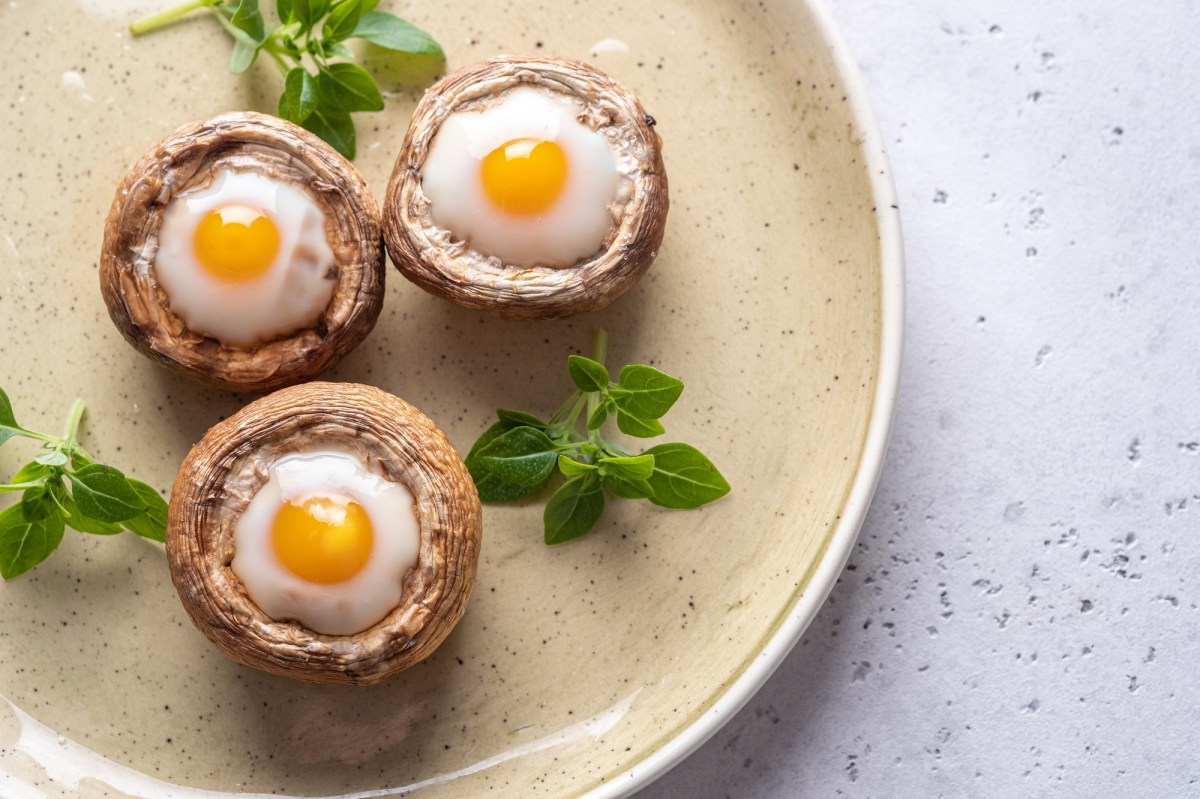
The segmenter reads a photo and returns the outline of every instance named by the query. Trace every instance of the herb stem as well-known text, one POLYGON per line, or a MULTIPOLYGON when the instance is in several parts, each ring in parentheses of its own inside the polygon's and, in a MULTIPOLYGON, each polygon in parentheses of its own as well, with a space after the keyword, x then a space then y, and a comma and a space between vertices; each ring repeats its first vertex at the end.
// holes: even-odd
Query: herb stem
POLYGON ((597 328, 594 338, 593 347, 593 360, 603 365, 606 357, 608 334, 604 328, 597 328))
POLYGON ((75 448, 76 442, 76 436, 86 407, 82 399, 76 399, 70 410, 67 421, 64 427, 63 442, 63 451, 68 454, 75 448))
POLYGON ((151 31, 169 24, 198 9, 206 7, 214 7, 220 4, 220 0, 189 0, 175 7, 143 17, 130 24, 130 31, 135 35, 140 35, 151 31))

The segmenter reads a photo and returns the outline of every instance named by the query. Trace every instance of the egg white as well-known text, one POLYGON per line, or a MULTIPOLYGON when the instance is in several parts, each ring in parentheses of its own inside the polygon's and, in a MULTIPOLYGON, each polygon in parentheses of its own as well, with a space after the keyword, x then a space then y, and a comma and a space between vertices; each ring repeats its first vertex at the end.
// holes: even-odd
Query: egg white
POLYGON ((326 239, 324 211, 303 190, 256 172, 241 172, 225 168, 208 185, 184 191, 171 200, 164 211, 154 263, 155 277, 167 296, 171 309, 190 329, 233 346, 245 346, 269 340, 314 325, 329 302, 336 286, 334 255, 326 239), (275 222, 280 238, 279 252, 267 271, 257 279, 237 282, 224 281, 211 275, 196 261, 193 244, 197 226, 209 212, 230 205, 242 205, 260 209, 275 222))
POLYGON ((442 122, 431 144, 422 169, 422 189, 431 204, 429 209, 434 223, 479 252, 515 266, 568 267, 597 252, 616 223, 610 207, 617 192, 619 178, 614 153, 603 135, 576 120, 583 110, 569 98, 524 86, 505 92, 496 103, 481 110, 457 111, 442 122), (508 215, 495 207, 485 193, 481 177, 481 162, 490 152, 512 140, 525 137, 556 142, 563 150, 568 162, 568 182, 554 205, 543 214, 527 216, 508 215))
POLYGON ((390 481, 368 470, 357 457, 334 450, 285 455, 269 467, 267 481, 255 494, 234 527, 235 555, 231 567, 243 584, 251 600, 268 616, 276 621, 295 620, 314 631, 331 635, 348 635, 363 631, 384 618, 400 601, 404 574, 416 564, 419 547, 419 524, 412 495, 404 485, 390 481), (373 527, 373 547, 367 563, 358 574, 340 583, 322 584, 307 582, 283 566, 275 556, 271 531, 277 513, 286 502, 300 502, 313 495, 347 497, 362 506, 373 527))

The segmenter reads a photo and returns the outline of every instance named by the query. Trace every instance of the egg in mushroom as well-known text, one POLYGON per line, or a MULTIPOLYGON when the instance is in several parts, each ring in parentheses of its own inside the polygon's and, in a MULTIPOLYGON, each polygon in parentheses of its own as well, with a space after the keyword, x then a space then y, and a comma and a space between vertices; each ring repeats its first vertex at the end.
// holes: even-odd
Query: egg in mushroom
POLYGON ((220 388, 237 391, 267 391, 312 377, 335 363, 369 333, 379 315, 383 297, 384 265, 378 208, 364 179, 350 163, 312 134, 287 121, 243 111, 184 126, 165 138, 130 169, 118 188, 106 223, 99 284, 111 317, 124 337, 144 354, 182 374, 220 388))
POLYGON ((313 681, 366 684, 381 681, 431 655, 464 614, 475 578, 482 531, 481 505, 472 479, 448 439, 427 416, 399 398, 366 384, 310 382, 268 394, 210 429, 183 460, 171 495, 165 549, 173 583, 190 618, 215 646, 235 661, 277 674, 313 681))
POLYGON ((571 59, 534 56, 498 56, 452 73, 429 90, 417 108, 389 182, 383 211, 385 245, 398 270, 419 286, 464 307, 488 310, 509 318, 556 318, 602 308, 631 288, 655 260, 663 239, 668 205, 666 174, 654 121, 628 89, 592 66, 571 59))

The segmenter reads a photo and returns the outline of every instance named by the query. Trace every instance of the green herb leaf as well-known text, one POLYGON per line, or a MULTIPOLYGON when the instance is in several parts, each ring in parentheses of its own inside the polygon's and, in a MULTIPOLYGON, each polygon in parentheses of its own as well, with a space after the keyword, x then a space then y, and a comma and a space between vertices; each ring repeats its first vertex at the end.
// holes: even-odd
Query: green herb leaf
POLYGON ((302 67, 295 67, 286 74, 284 92, 280 98, 278 112, 280 117, 299 124, 308 118, 317 106, 318 102, 316 81, 312 74, 302 67))
POLYGON ((630 414, 642 419, 659 419, 667 413, 682 393, 684 385, 681 381, 652 367, 643 365, 626 365, 620 372, 617 389, 612 392, 613 399, 630 414))
POLYGON ((608 418, 609 413, 608 402, 597 404, 586 420, 586 430, 591 431, 598 430, 608 418))
POLYGON ((348 113, 332 109, 319 104, 303 121, 302 126, 329 144, 339 153, 348 159, 353 159, 356 151, 355 131, 353 121, 348 113))
POLYGON ((575 384, 582 392, 595 392, 607 390, 609 383, 609 373, 603 365, 592 359, 577 355, 569 355, 568 360, 568 373, 575 384))
POLYGON ((290 17, 301 24, 304 29, 310 29, 327 13, 329 4, 327 0, 290 0, 291 6, 291 12, 290 17))
POLYGON ((132 519, 147 510, 146 503, 122 473, 113 467, 95 464, 68 475, 72 485, 74 499, 82 514, 102 522, 119 523, 132 519))
POLYGON ((481 501, 488 502, 501 502, 515 500, 531 493, 537 489, 505 482, 485 468, 480 462, 478 453, 493 441, 514 428, 514 425, 501 421, 494 424, 483 433, 473 446, 464 461, 476 485, 481 501))
POLYGON ((545 484, 554 470, 558 457, 558 446, 541 431, 530 427, 521 426, 505 432, 479 451, 478 460, 482 467, 508 484, 525 487, 535 490, 545 484))
POLYGON ((545 544, 558 544, 580 537, 592 529, 602 516, 605 502, 599 478, 592 473, 567 480, 550 498, 543 514, 545 544))
POLYGON ((258 0, 239 0, 230 20, 232 25, 246 33, 256 43, 262 43, 266 38, 264 22, 258 7, 258 0))
POLYGON ((573 459, 566 455, 559 455, 557 463, 560 472, 569 478, 585 475, 599 470, 598 466, 594 464, 584 463, 573 459))
POLYGON ((360 38, 387 49, 399 52, 443 58, 444 54, 442 48, 429 34, 404 20, 386 12, 366 11, 360 18, 351 38, 360 38))
POLYGON ((55 471, 50 467, 36 461, 31 461, 23 466, 12 478, 12 483, 18 485, 43 482, 55 471))
POLYGON ((720 498, 729 492, 730 486, 711 461, 695 448, 684 443, 667 443, 650 448, 643 454, 654 455, 654 474, 647 479, 654 491, 651 501, 662 506, 672 508, 694 508, 720 498))
POLYGON ((277 15, 282 23, 286 25, 294 21, 293 0, 276 0, 276 9, 277 15))
POLYGON ((362 67, 352 63, 333 63, 320 69, 317 80, 322 103, 332 109, 348 112, 382 110, 384 103, 380 91, 373 78, 362 67))
POLYGON ((43 484, 27 489, 22 496, 20 504, 25 519, 31 521, 45 518, 54 513, 58 513, 58 507, 50 496, 50 490, 47 484, 43 484))
POLYGON ((665 432, 665 428, 657 419, 641 417, 632 413, 616 399, 617 407, 616 412, 618 427, 621 431, 629 435, 644 438, 659 436, 665 432))
POLYGON ((65 524, 82 533, 97 535, 115 535, 123 532, 124 528, 120 525, 101 521, 85 516, 80 512, 71 495, 64 489, 55 493, 58 503, 64 510, 63 517, 65 524))
POLYGON ((67 464, 69 460, 68 456, 62 451, 58 449, 50 449, 39 453, 35 458, 35 462, 41 464, 48 466, 63 466, 67 464))
POLYGON ((232 21, 219 12, 216 16, 221 24, 233 38, 235 43, 229 64, 229 70, 235 74, 242 74, 252 65, 263 42, 256 39, 244 30, 234 25, 232 21))
POLYGON ((345 45, 339 42, 326 43, 324 47, 327 56, 332 57, 340 57, 350 59, 354 58, 354 53, 345 45))
POLYGON ((353 33, 363 13, 361 0, 346 0, 336 5, 328 15, 322 30, 322 39, 326 45, 341 41, 350 37, 353 33))
POLYGON ((646 499, 653 497, 654 489, 646 479, 631 479, 618 474, 609 473, 601 475, 602 486, 616 496, 627 499, 646 499))
POLYGON ((600 458, 598 462, 603 474, 612 474, 635 480, 646 480, 654 473, 655 457, 651 454, 643 454, 638 456, 604 457, 600 458))
POLYGON ((496 410, 498 419, 504 422, 508 423, 510 427, 526 426, 541 430, 548 430, 549 424, 534 415, 518 411, 502 408, 496 410))
POLYGON ((0 389, 0 446, 9 439, 16 436, 25 436, 29 433, 17 423, 8 396, 4 391, 0 389))
POLYGON ((147 506, 147 510, 140 515, 124 522, 124 526, 131 531, 140 536, 161 542, 165 542, 168 511, 168 504, 156 490, 147 484, 137 480, 129 479, 129 484, 147 506))
POLYGON ((26 519, 22 510, 22 505, 12 505, 0 514, 0 576, 7 580, 17 577, 45 560, 60 545, 64 532, 63 520, 59 514, 52 514, 33 520, 26 519))

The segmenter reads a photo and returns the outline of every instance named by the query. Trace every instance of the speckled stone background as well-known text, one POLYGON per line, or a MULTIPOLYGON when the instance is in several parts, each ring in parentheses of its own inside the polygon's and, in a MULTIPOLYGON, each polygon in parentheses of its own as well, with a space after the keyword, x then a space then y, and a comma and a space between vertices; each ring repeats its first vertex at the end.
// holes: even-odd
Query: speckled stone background
POLYGON ((639 799, 747 797, 1184 797, 1200 795, 1198 702, 1200 534, 1200 106, 1196 101, 1200 7, 1190 0, 1053 4, 941 0, 829 0, 830 8, 865 78, 892 160, 905 230, 909 292, 905 364, 891 448, 873 506, 849 566, 808 633, 768 684, 717 736, 675 770, 638 795, 639 799))

